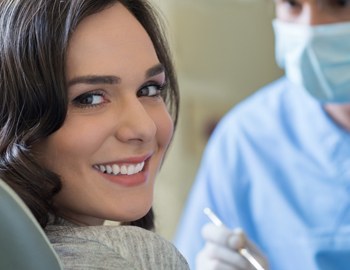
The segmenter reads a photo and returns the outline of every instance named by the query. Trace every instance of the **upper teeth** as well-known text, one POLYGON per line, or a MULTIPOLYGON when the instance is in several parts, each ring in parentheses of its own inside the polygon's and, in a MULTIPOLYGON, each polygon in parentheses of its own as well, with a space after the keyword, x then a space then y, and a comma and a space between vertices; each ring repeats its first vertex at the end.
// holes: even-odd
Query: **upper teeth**
POLYGON ((144 166, 144 162, 140 162, 142 163, 134 164, 125 164, 121 165, 121 166, 116 164, 110 165, 95 165, 94 167, 100 171, 104 173, 116 175, 120 174, 125 175, 130 175, 138 173, 142 170, 144 166))

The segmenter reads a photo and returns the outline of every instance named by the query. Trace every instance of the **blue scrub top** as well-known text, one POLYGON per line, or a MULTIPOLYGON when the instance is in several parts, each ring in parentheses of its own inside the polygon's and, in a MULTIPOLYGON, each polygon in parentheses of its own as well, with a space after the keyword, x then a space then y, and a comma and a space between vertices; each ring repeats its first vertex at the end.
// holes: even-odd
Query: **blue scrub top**
POLYGON ((188 260, 191 268, 194 269, 195 257, 204 244, 200 232, 203 225, 210 222, 203 212, 204 207, 210 207, 229 228, 242 227, 250 238, 268 258, 271 270, 329 270, 350 269, 350 134, 334 123, 323 109, 322 105, 302 90, 295 87, 286 78, 282 78, 265 87, 232 109, 219 123, 207 145, 196 180, 190 193, 175 239, 175 244, 188 260))

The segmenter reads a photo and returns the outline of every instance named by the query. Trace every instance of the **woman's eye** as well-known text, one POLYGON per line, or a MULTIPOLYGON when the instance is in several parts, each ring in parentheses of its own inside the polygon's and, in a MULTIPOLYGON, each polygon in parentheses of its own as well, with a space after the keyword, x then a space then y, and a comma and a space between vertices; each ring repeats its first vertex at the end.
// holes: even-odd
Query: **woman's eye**
POLYGON ((156 97, 160 96, 161 92, 163 88, 163 86, 157 84, 153 84, 151 85, 147 85, 141 88, 137 93, 137 97, 156 97))
POLYGON ((101 104, 106 102, 105 99, 104 94, 100 92, 87 92, 89 93, 85 93, 75 98, 73 101, 74 104, 81 107, 93 106, 97 106, 101 104))

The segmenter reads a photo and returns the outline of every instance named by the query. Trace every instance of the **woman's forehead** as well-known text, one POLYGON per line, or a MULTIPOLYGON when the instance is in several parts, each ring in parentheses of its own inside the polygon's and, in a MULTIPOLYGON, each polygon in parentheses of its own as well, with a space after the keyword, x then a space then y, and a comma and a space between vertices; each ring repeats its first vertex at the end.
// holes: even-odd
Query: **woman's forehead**
MULTIPOLYGON (((119 3, 117 3, 107 9, 86 18, 79 24, 70 41, 67 52, 67 61, 66 65, 67 79, 71 81, 72 77, 102 73, 111 75, 122 76, 124 73, 129 74, 131 70, 139 68, 143 69, 147 69, 159 62, 154 46, 147 32, 135 17, 123 6, 119 3)), ((143 74, 146 71, 142 70, 143 74)))

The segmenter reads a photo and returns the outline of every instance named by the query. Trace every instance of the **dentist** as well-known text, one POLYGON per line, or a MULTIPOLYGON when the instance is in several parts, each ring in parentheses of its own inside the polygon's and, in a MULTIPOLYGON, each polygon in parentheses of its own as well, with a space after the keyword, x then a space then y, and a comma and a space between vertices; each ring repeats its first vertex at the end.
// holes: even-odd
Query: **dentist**
POLYGON ((265 267, 272 270, 292 270, 349 269, 350 263, 350 175, 350 0, 275 0, 277 18, 273 22, 277 63, 285 70, 285 76, 265 87, 231 110, 219 123, 208 144, 194 185, 192 189, 174 242, 194 268, 197 260, 197 269, 255 269, 237 252, 243 247, 248 248, 265 267), (202 211, 209 206, 229 229, 212 225, 202 211), (237 233, 236 228, 241 228, 244 232, 237 233))

